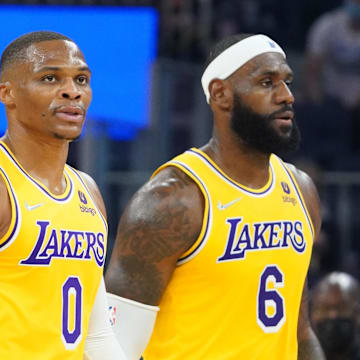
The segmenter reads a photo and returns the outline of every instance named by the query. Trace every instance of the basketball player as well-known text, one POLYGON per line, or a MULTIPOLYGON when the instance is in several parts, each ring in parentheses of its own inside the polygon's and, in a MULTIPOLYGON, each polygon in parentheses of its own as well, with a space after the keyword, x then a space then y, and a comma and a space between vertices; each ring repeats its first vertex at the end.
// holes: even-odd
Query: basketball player
POLYGON ((214 125, 212 138, 200 149, 192 148, 157 169, 150 180, 135 195, 128 205, 120 221, 116 244, 106 276, 111 306, 116 307, 118 317, 128 321, 118 322, 114 331, 122 336, 123 348, 134 352, 128 359, 138 359, 151 338, 144 354, 144 360, 206 359, 319 360, 324 359, 319 343, 309 324, 307 313, 307 294, 306 279, 313 243, 320 230, 319 200, 314 184, 307 175, 283 161, 277 155, 296 148, 299 141, 299 133, 294 118, 294 98, 290 90, 293 74, 286 60, 284 51, 271 39, 263 35, 236 35, 222 41, 212 49, 202 80, 203 90, 213 113, 214 125))
POLYGON ((106 293, 102 276, 106 250, 107 228, 104 204, 96 184, 89 176, 66 165, 69 143, 79 137, 92 96, 90 85, 90 71, 82 53, 76 44, 66 36, 52 32, 39 31, 23 35, 7 46, 1 57, 0 100, 5 105, 8 124, 7 132, 0 140, 0 359, 74 359, 83 359, 85 343, 87 358, 97 360, 124 359, 122 350, 116 341, 108 320, 106 293))

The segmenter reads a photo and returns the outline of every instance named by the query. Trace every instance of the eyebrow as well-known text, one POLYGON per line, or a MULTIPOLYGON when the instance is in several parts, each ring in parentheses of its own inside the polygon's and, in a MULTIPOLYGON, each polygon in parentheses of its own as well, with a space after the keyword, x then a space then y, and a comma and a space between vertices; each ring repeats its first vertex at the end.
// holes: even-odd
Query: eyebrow
MULTIPOLYGON (((45 66, 34 72, 38 73, 50 71, 61 71, 62 69, 61 67, 53 66, 45 66)), ((91 75, 91 71, 89 67, 85 66, 77 68, 78 71, 87 72, 89 72, 91 75)))
MULTIPOLYGON (((256 74, 256 73, 253 74, 256 76, 276 76, 280 74, 280 72, 279 71, 265 70, 267 71, 260 72, 256 74)), ((291 77, 295 76, 294 75, 292 71, 288 71, 286 75, 291 77)))

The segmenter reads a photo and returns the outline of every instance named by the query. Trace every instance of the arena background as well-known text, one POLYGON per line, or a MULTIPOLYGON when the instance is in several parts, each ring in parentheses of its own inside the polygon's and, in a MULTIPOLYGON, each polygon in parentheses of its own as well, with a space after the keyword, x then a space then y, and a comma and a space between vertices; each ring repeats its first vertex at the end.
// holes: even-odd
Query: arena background
MULTIPOLYGON (((14 37, 31 30, 53 30, 62 32, 75 40, 84 51, 93 73, 94 101, 90 109, 85 132, 81 139, 71 145, 69 163, 93 176, 99 185, 107 207, 110 237, 108 256, 111 251, 119 217, 132 194, 145 182, 157 166, 191 146, 202 146, 211 134, 211 115, 200 86, 202 69, 209 47, 222 36, 240 32, 265 33, 281 44, 288 54, 288 60, 295 73, 294 93, 296 97, 297 120, 304 136, 299 153, 288 158, 313 176, 321 195, 324 223, 320 242, 315 249, 310 271, 310 283, 326 272, 337 269, 346 271, 359 278, 360 248, 358 237, 360 225, 360 153, 347 151, 339 144, 347 138, 341 139, 343 120, 328 106, 314 108, 306 104, 304 90, 304 55, 307 33, 312 23, 323 13, 341 5, 341 1, 305 0, 160 0, 156 1, 84 0, 11 0, 0 2, 0 19, 2 26, 0 37, 1 52, 14 37), (333 126, 323 126, 331 117, 333 126)), ((5 126, 3 105, 0 111, 0 131, 4 131, 5 126)))

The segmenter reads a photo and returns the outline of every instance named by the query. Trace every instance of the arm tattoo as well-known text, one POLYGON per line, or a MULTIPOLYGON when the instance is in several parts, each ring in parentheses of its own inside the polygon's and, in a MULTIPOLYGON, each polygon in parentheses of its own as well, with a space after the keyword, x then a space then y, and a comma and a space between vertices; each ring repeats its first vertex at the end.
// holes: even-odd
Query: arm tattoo
POLYGON ((132 207, 124 215, 124 219, 120 222, 116 249, 118 269, 111 278, 111 290, 125 297, 149 304, 157 304, 167 284, 174 269, 177 258, 189 248, 199 236, 200 228, 195 220, 192 212, 191 201, 195 197, 192 190, 199 191, 193 181, 186 174, 174 169, 167 173, 166 180, 158 185, 145 189, 145 196, 140 197, 140 202, 134 201, 132 207))
POLYGON ((136 255, 129 255, 127 256, 123 256, 121 260, 121 268, 122 270, 117 273, 116 281, 113 282, 111 288, 112 292, 120 294, 124 297, 135 299, 138 301, 148 304, 156 304, 162 293, 163 283, 162 274, 154 264, 144 264, 136 255), (143 269, 140 272, 139 269, 143 269))
POLYGON ((171 181, 170 186, 157 188, 150 205, 153 210, 150 218, 148 215, 145 220, 137 219, 133 225, 129 224, 121 239, 120 247, 123 253, 133 253, 141 256, 148 261, 153 262, 161 261, 165 257, 170 256, 180 249, 186 250, 192 243, 198 234, 192 230, 191 223, 191 214, 188 207, 177 195, 178 191, 194 183, 185 174, 181 173, 181 177, 177 172, 176 180, 171 181), (167 205, 166 201, 170 193, 173 199, 171 206, 167 205))

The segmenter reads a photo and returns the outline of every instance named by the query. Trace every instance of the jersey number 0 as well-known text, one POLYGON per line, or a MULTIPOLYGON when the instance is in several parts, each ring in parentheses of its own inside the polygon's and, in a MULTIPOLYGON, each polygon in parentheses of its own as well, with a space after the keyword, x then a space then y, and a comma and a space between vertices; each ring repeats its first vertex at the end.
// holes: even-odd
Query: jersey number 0
POLYGON ((82 287, 80 281, 78 277, 68 277, 64 284, 62 288, 62 339, 66 349, 71 350, 75 348, 81 340, 82 320, 82 287))

